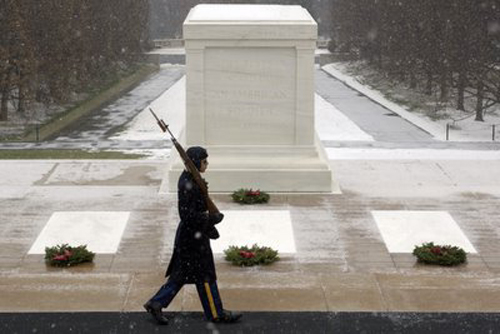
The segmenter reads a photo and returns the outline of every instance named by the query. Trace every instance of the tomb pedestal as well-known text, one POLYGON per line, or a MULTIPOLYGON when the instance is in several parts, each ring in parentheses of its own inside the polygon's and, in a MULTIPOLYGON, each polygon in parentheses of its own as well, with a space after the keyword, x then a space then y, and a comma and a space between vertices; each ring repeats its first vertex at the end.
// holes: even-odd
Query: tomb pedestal
MULTIPOLYGON (((184 23, 184 33, 186 56, 186 123, 181 142, 187 147, 197 145, 207 148, 209 155, 209 168, 205 176, 211 192, 231 192, 242 187, 274 192, 332 192, 332 174, 314 130, 314 53, 317 35, 317 24, 305 9, 299 6, 261 5, 198 5, 191 10, 184 23)), ((184 166, 173 149, 168 173, 169 191, 175 192, 178 178, 184 166)))

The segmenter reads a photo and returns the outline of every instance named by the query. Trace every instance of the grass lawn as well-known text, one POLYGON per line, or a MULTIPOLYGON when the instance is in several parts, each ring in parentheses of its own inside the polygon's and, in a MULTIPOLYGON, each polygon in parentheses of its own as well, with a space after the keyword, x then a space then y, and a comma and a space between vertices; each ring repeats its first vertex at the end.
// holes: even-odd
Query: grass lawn
MULTIPOLYGON (((66 111, 54 116, 50 121, 40 126, 38 136, 41 141, 55 137, 62 129, 77 121, 84 116, 112 101, 131 89, 136 85, 143 81, 146 77, 155 72, 158 71, 158 67, 150 64, 143 64, 136 69, 132 74, 112 81, 93 94, 87 99, 80 102, 75 106, 66 111)), ((20 138, 14 139, 10 141, 36 141, 36 131, 32 130, 20 138)))
POLYGON ((144 155, 136 154, 128 154, 116 151, 96 151, 94 152, 86 150, 56 149, 25 149, 21 150, 13 149, 0 150, 0 159, 139 159, 144 157, 144 155))

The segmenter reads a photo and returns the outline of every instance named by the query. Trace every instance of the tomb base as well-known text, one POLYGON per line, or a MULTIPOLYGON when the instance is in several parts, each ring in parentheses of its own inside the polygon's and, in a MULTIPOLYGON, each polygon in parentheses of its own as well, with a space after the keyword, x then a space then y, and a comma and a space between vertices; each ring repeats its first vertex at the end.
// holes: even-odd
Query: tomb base
MULTIPOLYGON (((207 172, 202 175, 209 184, 209 192, 232 192, 240 188, 251 188, 269 192, 298 193, 296 192, 333 193, 337 188, 332 177, 332 172, 328 162, 325 158, 319 143, 315 145, 304 146, 205 146, 209 154, 209 166, 207 172)), ((176 192, 178 177, 184 169, 183 163, 174 148, 166 177, 169 187, 162 186, 162 189, 168 188, 168 192, 176 192)))

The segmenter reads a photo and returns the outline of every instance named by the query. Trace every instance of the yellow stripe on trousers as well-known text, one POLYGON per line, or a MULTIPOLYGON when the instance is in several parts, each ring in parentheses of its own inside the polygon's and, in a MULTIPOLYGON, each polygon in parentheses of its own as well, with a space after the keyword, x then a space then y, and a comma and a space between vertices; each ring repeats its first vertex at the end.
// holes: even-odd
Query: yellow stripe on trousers
POLYGON ((210 308, 214 319, 218 318, 217 312, 213 298, 210 288, 209 284, 205 282, 204 284, 208 299, 210 308))

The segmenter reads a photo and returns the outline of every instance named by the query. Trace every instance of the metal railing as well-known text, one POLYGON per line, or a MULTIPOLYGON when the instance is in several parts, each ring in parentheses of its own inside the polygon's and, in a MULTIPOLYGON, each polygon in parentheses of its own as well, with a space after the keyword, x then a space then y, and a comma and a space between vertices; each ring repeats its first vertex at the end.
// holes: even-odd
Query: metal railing
MULTIPOLYGON (((491 141, 496 141, 496 132, 500 124, 486 124, 480 129, 474 129, 468 130, 469 133, 474 132, 483 132, 487 130, 488 128, 490 129, 491 137, 491 141)), ((446 126, 445 135, 446 141, 450 141, 450 134, 452 127, 454 123, 447 123, 446 126)))

